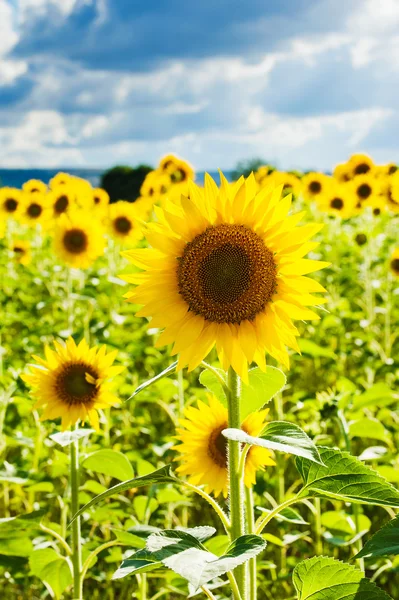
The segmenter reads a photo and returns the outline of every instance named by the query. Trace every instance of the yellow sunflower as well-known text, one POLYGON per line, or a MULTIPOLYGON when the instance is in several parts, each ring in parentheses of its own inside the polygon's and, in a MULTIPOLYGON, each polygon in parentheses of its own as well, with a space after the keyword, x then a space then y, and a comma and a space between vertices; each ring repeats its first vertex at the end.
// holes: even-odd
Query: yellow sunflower
POLYGON ((80 420, 84 422, 88 421, 96 430, 100 429, 97 409, 108 408, 118 402, 118 398, 111 393, 109 379, 114 377, 123 371, 124 367, 112 366, 117 354, 117 350, 107 354, 105 346, 90 348, 84 339, 77 346, 72 338, 69 338, 65 345, 54 341, 55 351, 46 346, 45 351, 46 360, 33 356, 38 365, 30 365, 30 373, 21 376, 23 380, 33 387, 34 396, 37 400, 35 407, 44 409, 41 420, 62 418, 62 429, 66 429, 80 420))
POLYGON ((351 184, 355 198, 355 210, 360 211, 371 202, 372 202, 376 195, 377 197, 381 190, 381 186, 376 178, 370 175, 358 175, 351 184))
POLYGON ((352 169, 350 164, 348 163, 343 163, 336 165, 333 172, 333 176, 337 181, 341 183, 345 183, 351 180, 352 178, 352 169))
POLYGON ((140 193, 141 197, 147 197, 152 198, 154 202, 159 199, 159 197, 167 193, 171 185, 171 181, 170 176, 157 170, 151 172, 147 174, 142 185, 140 189, 140 193))
POLYGON ((19 218, 20 222, 29 226, 33 226, 40 224, 47 227, 52 217, 52 213, 48 196, 38 192, 34 193, 24 194, 22 198, 22 206, 19 218))
POLYGON ((262 187, 267 184, 268 184, 269 176, 275 171, 268 165, 264 165, 260 167, 259 167, 255 173, 254 174, 256 180, 258 184, 262 187))
POLYGON ((370 207, 373 216, 378 217, 387 211, 387 205, 385 199, 382 195, 374 195, 371 200, 366 203, 367 206, 370 207))
POLYGON ((391 177, 388 185, 385 189, 385 195, 389 209, 395 212, 399 212, 399 171, 391 177))
POLYGON ((11 244, 10 249, 12 253, 13 259, 16 262, 25 266, 31 263, 31 259, 30 244, 28 241, 20 239, 14 239, 11 244))
POLYGON ((391 257, 390 266, 392 273, 397 277, 399 277, 399 248, 396 248, 393 253, 391 257))
POLYGON ((306 200, 315 200, 325 193, 330 185, 332 185, 332 179, 323 173, 312 172, 305 175, 301 180, 302 190, 303 195, 306 200))
POLYGON ((53 235, 53 246, 55 254, 64 262, 71 267, 76 268, 85 269, 91 266, 96 259, 104 253, 104 234, 103 229, 100 223, 88 213, 81 211, 75 211, 67 215, 62 215, 58 220, 55 227, 53 235))
POLYGON ((373 161, 368 155, 364 154, 353 154, 349 160, 349 164, 351 168, 352 176, 355 177, 366 174, 370 175, 373 173, 375 166, 373 161))
POLYGON ((35 179, 31 179, 23 184, 23 188, 22 188, 25 193, 30 194, 36 193, 45 194, 47 191, 47 185, 43 182, 40 180, 35 179))
POLYGON ((324 300, 311 294, 325 291, 321 285, 304 275, 329 265, 324 262, 306 259, 302 257, 319 244, 308 241, 323 225, 311 224, 296 228, 304 213, 288 216, 292 199, 288 196, 281 200, 281 187, 274 190, 265 188, 259 192, 254 176, 229 184, 221 173, 221 190, 207 174, 203 191, 190 181, 189 186, 190 199, 181 195, 180 203, 170 203, 163 209, 157 208, 158 223, 148 224, 146 236, 152 248, 131 250, 123 253, 134 264, 144 269, 145 273, 123 276, 125 280, 139 286, 126 295, 128 301, 144 305, 137 315, 153 317, 152 325, 164 329, 157 342, 157 347, 174 342, 172 354, 179 354, 178 369, 188 364, 190 371, 198 366, 215 344, 224 369, 230 366, 246 380, 248 364, 254 361, 265 369, 265 351, 287 366, 289 362, 286 345, 298 351, 296 339, 298 332, 291 320, 320 319, 308 306, 320 304, 324 300))
POLYGON ((299 179, 294 175, 286 172, 274 171, 269 176, 266 181, 268 185, 275 187, 282 185, 283 186, 282 193, 283 197, 289 194, 292 194, 294 198, 297 198, 300 193, 301 189, 301 183, 299 179))
POLYGON ((58 188, 60 186, 68 185, 71 181, 73 179, 71 175, 67 174, 68 173, 59 172, 51 179, 49 183, 49 187, 52 189, 58 188))
POLYGON ((337 184, 330 187, 328 187, 325 193, 321 195, 317 201, 318 208, 325 213, 337 216, 344 219, 349 218, 355 214, 355 209, 356 199, 350 187, 346 184, 337 184))
POLYGON ((175 170, 170 172, 170 177, 173 184, 177 184, 186 183, 190 180, 194 179, 195 175, 194 170, 191 165, 187 162, 183 160, 178 160, 175 170))
MULTIPOLYGON (((182 464, 176 469, 180 473, 189 476, 189 481, 195 485, 204 485, 207 493, 213 493, 216 497, 222 493, 226 498, 228 491, 227 449, 227 439, 220 433, 228 427, 228 411, 214 395, 208 395, 208 405, 198 400, 198 408, 189 407, 184 410, 185 418, 179 421, 181 427, 177 429, 177 438, 180 443, 173 448, 181 455, 177 458, 182 464)), ((271 452, 267 449, 255 446, 251 446, 246 459, 244 482, 247 487, 251 487, 256 481, 256 472, 267 466, 275 465, 271 452)), ((241 425, 241 429, 251 436, 259 436, 266 425, 265 420, 269 410, 265 409, 248 415, 241 425)))
POLYGON ((58 186, 54 188, 48 193, 48 197, 49 203, 52 206, 53 216, 56 219, 68 211, 72 208, 76 207, 76 194, 72 187, 66 185, 62 186, 58 186))
POLYGON ((161 159, 159 165, 159 170, 165 173, 169 174, 175 170, 180 159, 176 157, 176 156, 172 154, 168 154, 161 159))
POLYGON ((382 178, 386 177, 390 178, 389 177, 395 174, 398 170, 398 166, 394 163, 388 163, 388 164, 375 167, 375 176, 382 178))
POLYGON ((142 232, 138 224, 138 219, 141 218, 141 214, 135 204, 125 201, 119 201, 110 205, 108 216, 108 230, 110 235, 120 243, 127 244, 135 244, 138 240, 142 238, 142 232))
POLYGON ((21 210, 21 202, 22 192, 16 188, 4 187, 0 189, 0 215, 7 218, 17 218, 21 210))
POLYGON ((105 213, 108 209, 109 201, 109 195, 104 189, 100 188, 96 188, 92 190, 93 198, 93 202, 96 212, 101 214, 105 213))

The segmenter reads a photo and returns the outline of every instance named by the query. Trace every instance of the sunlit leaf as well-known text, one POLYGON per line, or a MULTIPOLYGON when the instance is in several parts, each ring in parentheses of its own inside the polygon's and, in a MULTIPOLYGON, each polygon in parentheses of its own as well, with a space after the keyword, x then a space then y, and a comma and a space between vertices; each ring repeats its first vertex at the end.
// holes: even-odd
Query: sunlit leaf
POLYGON ((132 465, 126 456, 120 452, 109 449, 102 450, 99 450, 87 456, 82 462, 82 466, 86 469, 113 477, 122 481, 132 477, 134 474, 132 465))

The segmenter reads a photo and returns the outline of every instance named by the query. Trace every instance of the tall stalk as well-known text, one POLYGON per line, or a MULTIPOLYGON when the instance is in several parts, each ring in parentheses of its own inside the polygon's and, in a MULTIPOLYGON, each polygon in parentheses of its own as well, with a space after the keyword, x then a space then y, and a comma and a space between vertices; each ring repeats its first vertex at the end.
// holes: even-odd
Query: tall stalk
MULTIPOLYGON (((240 458, 241 452, 239 442, 228 440, 228 460, 230 507, 231 529, 231 542, 245 533, 245 519, 243 479, 240 472, 240 458)), ((227 395, 228 413, 228 424, 229 428, 241 429, 240 407, 241 382, 239 377, 230 366, 227 375, 227 381, 228 391, 227 395)), ((235 569, 235 575, 242 600, 247 600, 247 570, 245 565, 241 565, 235 569)))
MULTIPOLYGON (((79 516, 72 524, 72 550, 73 578, 73 592, 74 590, 73 600, 83 600, 83 595, 82 560, 81 537, 81 521, 79 516)), ((79 509, 79 502, 78 498, 79 490, 79 440, 74 440, 70 445, 70 476, 71 498, 71 505, 72 515, 75 515, 79 509)))

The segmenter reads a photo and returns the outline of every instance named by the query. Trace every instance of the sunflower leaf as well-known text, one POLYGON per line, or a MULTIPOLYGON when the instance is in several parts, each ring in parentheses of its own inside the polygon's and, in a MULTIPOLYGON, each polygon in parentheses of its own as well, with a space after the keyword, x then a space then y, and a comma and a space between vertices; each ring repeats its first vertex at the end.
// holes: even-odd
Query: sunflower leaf
POLYGON ((78 440, 88 436, 96 430, 87 428, 85 429, 80 429, 73 431, 65 431, 56 433, 49 436, 51 440, 52 440, 61 446, 65 447, 78 440))
POLYGON ((329 557, 317 556, 301 562, 295 568, 293 574, 293 582, 298 594, 298 600, 342 600, 392 600, 386 593, 369 580, 364 577, 364 573, 356 568, 329 557))
POLYGON ((222 383, 216 374, 217 372, 222 380, 226 380, 226 376, 224 371, 213 366, 212 369, 213 370, 205 369, 200 373, 199 380, 202 385, 208 390, 213 393, 224 406, 227 406, 227 400, 222 383))
POLYGON ((399 555, 399 514, 394 519, 390 521, 378 531, 367 541, 362 549, 354 558, 370 557, 374 558, 384 556, 399 555))
POLYGON ((107 475, 123 481, 130 477, 131 478, 134 474, 133 468, 128 458, 120 452, 109 449, 103 449, 90 454, 82 461, 82 466, 88 470, 107 475))
POLYGON ((242 384, 241 413, 241 419, 245 419, 249 414, 260 409, 266 404, 279 392, 283 389, 286 383, 286 377, 280 369, 267 365, 265 373, 258 368, 251 369, 248 373, 248 384, 242 384))
POLYGON ((178 363, 176 361, 170 365, 160 373, 155 376, 149 380, 146 381, 136 388, 136 389, 133 393, 128 399, 129 400, 137 395, 146 388, 175 371, 178 363))
POLYGON ((72 582, 72 575, 70 566, 67 560, 61 556, 52 548, 36 549, 30 556, 29 562, 32 573, 50 586, 53 592, 53 597, 59 599, 64 591, 72 582))
POLYGON ((322 465, 323 463, 321 459, 317 448, 313 442, 301 428, 294 424, 288 422, 278 421, 268 423, 261 437, 254 437, 247 434, 243 431, 239 429, 226 429, 221 432, 226 438, 243 443, 262 447, 291 454, 308 459, 308 460, 322 465))
POLYGON ((328 497, 354 503, 362 503, 386 506, 399 507, 399 491, 375 471, 365 465, 357 458, 339 450, 325 447, 319 447, 320 455, 324 465, 316 465, 308 459, 300 457, 296 459, 296 466, 305 484, 300 494, 302 496, 328 497))
POLYGON ((120 566, 115 572, 112 577, 113 580, 123 578, 129 575, 148 572, 163 567, 162 562, 153 558, 153 553, 145 549, 141 549, 133 554, 132 556, 122 562, 120 566))
POLYGON ((129 489, 142 487, 153 484, 172 483, 178 482, 178 479, 171 474, 171 470, 169 464, 145 476, 134 478, 116 485, 110 488, 104 492, 98 495, 80 509, 73 517, 70 524, 84 512, 101 501, 109 497, 129 489))

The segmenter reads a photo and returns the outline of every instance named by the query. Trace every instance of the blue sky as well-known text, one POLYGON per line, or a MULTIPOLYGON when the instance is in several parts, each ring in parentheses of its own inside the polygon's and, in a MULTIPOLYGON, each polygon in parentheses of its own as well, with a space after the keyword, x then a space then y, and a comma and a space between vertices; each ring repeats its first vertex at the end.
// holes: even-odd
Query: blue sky
POLYGON ((367 151, 379 162, 399 161, 399 124, 398 101, 399 65, 399 0, 4 0, 0 0, 0 167, 106 167, 118 164, 156 163, 162 155, 171 151, 189 160, 198 169, 232 168, 239 160, 258 156, 277 164, 282 169, 331 169, 335 163, 345 160, 352 152, 367 151))

